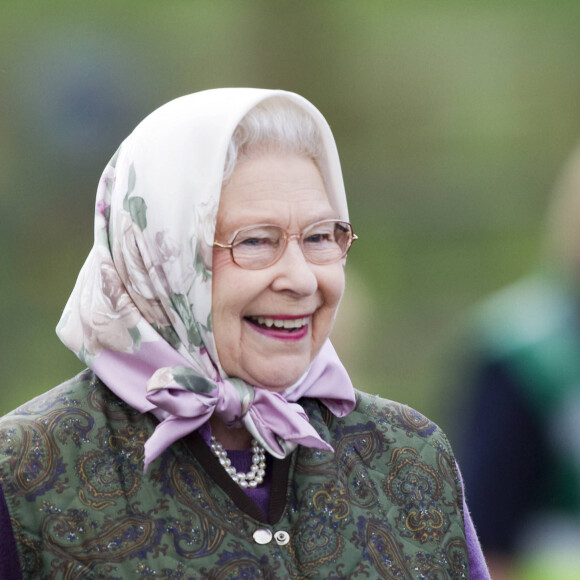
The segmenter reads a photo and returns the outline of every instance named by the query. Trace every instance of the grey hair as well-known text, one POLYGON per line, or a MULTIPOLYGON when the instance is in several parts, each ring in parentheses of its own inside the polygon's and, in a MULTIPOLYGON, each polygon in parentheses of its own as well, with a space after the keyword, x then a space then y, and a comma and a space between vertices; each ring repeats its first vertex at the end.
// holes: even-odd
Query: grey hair
POLYGON ((237 163, 262 153, 277 153, 292 154, 311 158, 320 169, 320 160, 324 152, 321 132, 311 115, 298 105, 285 97, 272 97, 261 102, 247 113, 242 119, 236 128, 229 143, 224 166, 223 182, 225 183, 232 175, 237 163))

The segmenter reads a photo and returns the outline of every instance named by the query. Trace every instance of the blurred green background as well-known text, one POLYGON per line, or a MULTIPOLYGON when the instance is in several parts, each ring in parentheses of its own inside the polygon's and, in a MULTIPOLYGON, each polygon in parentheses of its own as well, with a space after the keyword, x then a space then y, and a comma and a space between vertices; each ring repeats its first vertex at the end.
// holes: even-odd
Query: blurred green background
POLYGON ((352 219, 360 238, 349 257, 347 294, 334 341, 359 388, 413 405, 447 427, 452 420, 444 410, 454 391, 454 364, 461 355, 460 330, 464 316, 483 296, 523 275, 535 263, 551 188, 561 166, 580 135, 580 2, 551 0, 473 2, 468 0, 413 1, 365 0, 255 1, 251 0, 25 1, 0 0, 0 83, 1 323, 0 414, 80 371, 81 365, 60 343, 53 331, 92 241, 93 203, 99 175, 120 142, 145 115, 172 98, 203 89, 224 86, 254 86, 297 91, 318 106, 331 124, 341 154, 352 219))

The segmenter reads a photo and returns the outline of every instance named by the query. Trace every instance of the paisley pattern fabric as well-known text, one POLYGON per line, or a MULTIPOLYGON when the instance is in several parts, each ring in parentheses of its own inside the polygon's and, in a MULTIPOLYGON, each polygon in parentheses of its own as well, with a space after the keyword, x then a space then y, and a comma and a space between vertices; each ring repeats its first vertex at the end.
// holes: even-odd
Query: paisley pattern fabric
POLYGON ((5 491, 25 579, 97 579, 160 578, 233 580, 238 579, 449 579, 470 578, 462 508, 462 491, 450 446, 439 428, 416 412, 399 404, 357 392, 356 410, 340 419, 313 398, 300 401, 319 436, 334 447, 335 453, 299 446, 286 461, 290 468, 282 484, 272 486, 272 495, 282 494, 282 514, 269 524, 244 512, 211 476, 212 469, 186 437, 170 447, 142 473, 144 443, 156 427, 153 415, 140 413, 122 401, 88 371, 0 419, 0 481, 5 491), (257 529, 267 537, 264 544, 253 539, 257 529))

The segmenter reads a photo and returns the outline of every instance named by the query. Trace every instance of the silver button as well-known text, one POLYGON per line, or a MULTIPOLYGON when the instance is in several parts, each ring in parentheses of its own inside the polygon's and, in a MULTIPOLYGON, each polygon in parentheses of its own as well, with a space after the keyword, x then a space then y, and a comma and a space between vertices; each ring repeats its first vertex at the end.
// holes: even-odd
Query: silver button
POLYGON ((255 542, 262 545, 267 544, 271 541, 273 536, 271 531, 267 529, 257 529, 253 534, 253 538, 255 542))
POLYGON ((290 535, 285 531, 277 531, 274 535, 274 537, 278 545, 286 545, 290 540, 290 535))

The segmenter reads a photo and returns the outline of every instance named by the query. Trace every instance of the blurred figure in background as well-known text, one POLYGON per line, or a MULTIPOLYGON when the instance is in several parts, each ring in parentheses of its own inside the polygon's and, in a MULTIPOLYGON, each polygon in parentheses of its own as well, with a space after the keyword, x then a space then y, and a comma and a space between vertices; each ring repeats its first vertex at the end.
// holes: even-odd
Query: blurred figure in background
POLYGON ((548 234, 540 263, 526 278, 493 296, 476 309, 469 328, 471 350, 463 385, 466 398, 457 447, 471 510, 494 580, 511 579, 577 579, 580 567, 580 393, 580 147, 571 157, 560 182, 548 219, 548 234))

